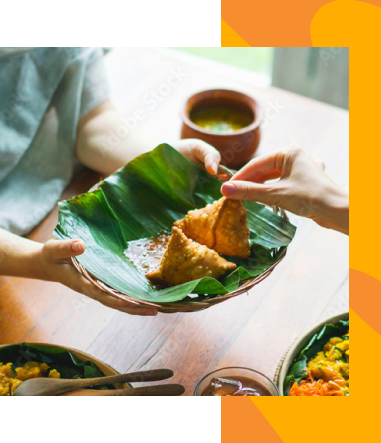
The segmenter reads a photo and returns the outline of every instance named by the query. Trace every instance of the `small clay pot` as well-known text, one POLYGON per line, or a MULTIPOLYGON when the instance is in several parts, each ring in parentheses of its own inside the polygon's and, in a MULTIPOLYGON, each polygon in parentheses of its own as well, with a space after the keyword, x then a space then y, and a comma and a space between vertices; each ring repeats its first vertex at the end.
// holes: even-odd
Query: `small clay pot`
POLYGON ((209 90, 200 92, 190 97, 186 102, 182 114, 182 121, 181 138, 198 138, 214 146, 221 154, 222 159, 221 163, 228 167, 237 169, 245 164, 251 159, 259 144, 260 138, 260 127, 261 119, 260 108, 257 102, 252 98, 245 94, 230 90, 220 90, 209 90), (244 111, 251 114, 253 119, 251 124, 230 134, 214 132, 206 130, 195 124, 190 117, 192 111, 219 106, 228 108, 234 110, 244 111))

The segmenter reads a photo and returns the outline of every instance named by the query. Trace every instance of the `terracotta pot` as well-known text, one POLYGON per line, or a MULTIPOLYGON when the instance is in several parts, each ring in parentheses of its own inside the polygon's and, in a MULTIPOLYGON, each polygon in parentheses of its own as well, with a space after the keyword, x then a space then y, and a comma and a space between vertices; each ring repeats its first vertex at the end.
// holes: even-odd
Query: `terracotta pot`
POLYGON ((209 90, 198 93, 192 96, 186 101, 182 114, 182 123, 181 138, 198 138, 214 146, 221 154, 222 160, 222 164, 232 168, 238 168, 246 163, 251 159, 259 144, 260 138, 260 129, 261 117, 260 108, 257 102, 252 98, 242 93, 230 90, 224 90, 209 90), (196 125, 190 118, 190 113, 195 110, 218 106, 228 107, 232 109, 247 111, 253 115, 253 120, 250 125, 236 131, 232 134, 227 134, 209 131, 196 125))

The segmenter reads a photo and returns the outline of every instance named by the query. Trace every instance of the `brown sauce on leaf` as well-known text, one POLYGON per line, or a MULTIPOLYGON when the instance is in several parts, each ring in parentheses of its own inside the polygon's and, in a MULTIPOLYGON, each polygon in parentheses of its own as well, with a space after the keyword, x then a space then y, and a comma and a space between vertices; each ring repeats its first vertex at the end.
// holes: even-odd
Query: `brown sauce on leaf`
MULTIPOLYGON (((127 248, 124 252, 126 257, 138 270, 141 274, 145 276, 159 268, 161 259, 167 247, 171 234, 166 232, 149 238, 145 238, 128 242, 127 248)), ((161 284, 159 289, 166 287, 161 284)))

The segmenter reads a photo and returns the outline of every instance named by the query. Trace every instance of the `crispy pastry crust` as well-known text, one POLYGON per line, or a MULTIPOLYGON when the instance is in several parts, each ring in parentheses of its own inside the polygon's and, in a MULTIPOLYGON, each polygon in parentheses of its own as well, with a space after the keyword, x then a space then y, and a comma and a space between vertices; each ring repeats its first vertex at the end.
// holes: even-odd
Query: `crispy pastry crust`
POLYGON ((191 240, 177 227, 172 227, 172 235, 169 241, 168 246, 162 258, 159 269, 147 275, 150 280, 159 280, 164 281, 172 285, 176 285, 206 277, 210 277, 217 278, 225 273, 226 271, 235 269, 236 265, 222 258, 218 253, 204 245, 201 245, 191 240))

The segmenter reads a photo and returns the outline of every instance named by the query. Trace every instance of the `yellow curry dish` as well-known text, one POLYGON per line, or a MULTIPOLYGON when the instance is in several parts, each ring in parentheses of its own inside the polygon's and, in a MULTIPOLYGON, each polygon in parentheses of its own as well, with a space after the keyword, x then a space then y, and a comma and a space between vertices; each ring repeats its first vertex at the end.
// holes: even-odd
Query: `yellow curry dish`
POLYGON ((289 396, 344 396, 349 395, 349 332, 341 337, 332 337, 324 346, 322 351, 318 352, 316 356, 308 361, 307 366, 304 370, 306 373, 306 377, 298 383, 295 381, 290 390, 289 396))
POLYGON ((43 377, 60 378, 60 373, 56 369, 52 369, 45 363, 40 363, 32 361, 24 364, 23 366, 12 369, 12 363, 8 363, 6 364, 0 363, 0 396, 8 396, 13 395, 17 387, 24 381, 29 379, 43 377))
POLYGON ((254 116, 247 111, 239 109, 233 109, 229 107, 211 107, 192 111, 190 117, 193 123, 209 132, 214 132, 222 134, 232 134, 236 131, 244 128, 250 125, 254 121, 254 116))

